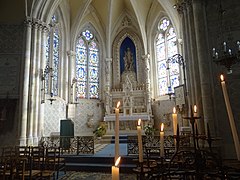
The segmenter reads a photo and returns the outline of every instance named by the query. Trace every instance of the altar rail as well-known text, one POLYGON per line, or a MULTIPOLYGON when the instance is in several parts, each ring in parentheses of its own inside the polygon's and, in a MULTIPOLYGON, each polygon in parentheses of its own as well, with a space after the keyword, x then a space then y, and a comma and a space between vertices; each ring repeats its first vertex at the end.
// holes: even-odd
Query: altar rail
POLYGON ((94 154, 94 136, 76 136, 72 137, 66 136, 58 136, 54 137, 42 137, 39 143, 39 145, 46 147, 61 147, 63 155, 65 153, 74 155, 85 154, 94 154))
MULTIPOLYGON (((85 154, 94 154, 95 145, 96 145, 94 136, 79 136, 71 137, 57 136, 55 137, 42 137, 39 143, 39 145, 43 146, 44 147, 61 147, 62 151, 62 154, 76 155, 85 154)), ((138 140, 136 135, 130 136, 129 134, 127 141, 127 149, 128 155, 137 155, 138 153, 138 140)), ((150 136, 152 137, 147 136, 143 136, 143 146, 144 148, 149 147, 160 147, 160 140, 159 136, 150 136)), ((168 149, 174 147, 174 141, 173 136, 165 136, 164 143, 164 147, 168 148, 168 149)))
MULTIPOLYGON (((46 147, 61 147, 63 155, 64 154, 70 154, 74 155, 87 154, 94 154, 95 146, 97 144, 102 143, 98 141, 95 141, 95 137, 93 136, 75 136, 73 137, 55 136, 53 137, 42 137, 39 143, 39 145, 46 147)), ((144 152, 146 152, 146 149, 150 147, 155 150, 158 151, 160 150, 160 137, 158 136, 147 136, 143 135, 142 137, 143 141, 144 152)), ((135 135, 128 135, 127 140, 127 151, 128 155, 137 155, 138 153, 138 137, 135 135)), ((168 150, 169 155, 174 152, 175 148, 175 143, 174 145, 175 138, 171 135, 167 136, 165 136, 164 141, 164 147, 167 152, 168 150)), ((191 147, 190 140, 191 136, 181 136, 180 145, 180 147, 191 147)))

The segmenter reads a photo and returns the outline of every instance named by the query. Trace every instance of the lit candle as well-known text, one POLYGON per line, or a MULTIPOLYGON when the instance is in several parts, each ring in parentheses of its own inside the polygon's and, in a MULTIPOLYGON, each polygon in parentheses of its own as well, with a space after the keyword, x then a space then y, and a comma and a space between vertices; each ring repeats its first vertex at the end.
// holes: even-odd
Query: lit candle
POLYGON ((229 55, 233 54, 231 53, 231 49, 229 49, 229 55))
POLYGON ((112 180, 119 180, 119 167, 118 167, 121 157, 117 157, 119 158, 115 161, 115 165, 113 166, 112 167, 112 180))
POLYGON ((222 89, 225 102, 228 115, 229 119, 229 121, 232 133, 235 146, 235 148, 238 160, 240 161, 240 142, 238 136, 238 134, 236 128, 234 119, 230 103, 227 91, 225 82, 224 77, 222 74, 221 77, 220 75, 222 89))
POLYGON ((215 58, 216 54, 216 50, 217 49, 213 48, 213 58, 215 58))
POLYGON ((173 134, 176 135, 177 131, 177 122, 178 124, 177 117, 176 109, 174 106, 172 115, 173 125, 173 134))
POLYGON ((226 54, 226 48, 227 50, 226 43, 227 42, 223 42, 224 53, 225 52, 226 54))
POLYGON ((141 123, 141 119, 139 119, 138 122, 137 129, 138 137, 138 141, 139 155, 139 162, 143 162, 143 154, 142 139, 142 134, 141 123))
POLYGON ((194 105, 194 117, 197 117, 197 107, 198 106, 194 105))
POLYGON ((218 59, 218 52, 216 52, 216 59, 218 59))
POLYGON ((238 49, 239 52, 240 50, 240 41, 237 41, 238 49))
POLYGON ((160 134, 160 156, 163 157, 164 155, 164 133, 163 128, 164 130, 164 125, 165 124, 161 123, 160 134))
POLYGON ((119 112, 120 100, 117 104, 117 107, 115 109, 115 114, 116 118, 115 123, 115 162, 119 156, 119 112))

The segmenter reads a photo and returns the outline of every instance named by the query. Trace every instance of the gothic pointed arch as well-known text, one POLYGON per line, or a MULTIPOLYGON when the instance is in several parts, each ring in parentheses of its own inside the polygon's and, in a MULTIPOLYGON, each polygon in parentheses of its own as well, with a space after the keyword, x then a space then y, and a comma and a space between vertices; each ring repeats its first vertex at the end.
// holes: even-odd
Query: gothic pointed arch
POLYGON ((121 62, 120 49, 123 42, 126 38, 129 38, 133 43, 135 47, 136 59, 136 67, 137 81, 140 82, 144 82, 144 78, 141 74, 142 71, 143 73, 143 69, 144 67, 142 61, 143 49, 142 41, 137 34, 132 31, 131 29, 127 28, 125 28, 117 35, 113 42, 113 47, 112 51, 113 57, 113 72, 115 72, 113 75, 113 87, 116 88, 120 88, 121 78, 121 62))
POLYGON ((100 97, 101 92, 100 79, 101 73, 100 69, 101 53, 101 49, 99 41, 98 33, 97 32, 91 24, 89 24, 80 30, 74 44, 75 44, 75 50, 76 54, 75 63, 75 67, 76 89, 76 98, 93 99, 99 99, 100 97))

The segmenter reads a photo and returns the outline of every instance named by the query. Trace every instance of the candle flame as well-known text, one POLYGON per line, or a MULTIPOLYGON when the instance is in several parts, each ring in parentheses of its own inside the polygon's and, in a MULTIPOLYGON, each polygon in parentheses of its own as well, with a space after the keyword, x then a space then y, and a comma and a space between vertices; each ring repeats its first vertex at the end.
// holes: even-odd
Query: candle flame
POLYGON ((120 101, 118 101, 117 106, 118 109, 120 105, 120 101))
POLYGON ((138 126, 142 125, 141 124, 141 119, 139 119, 138 122, 138 126))
POLYGON ((160 131, 162 132, 164 128, 164 124, 162 122, 161 125, 160 131))
POLYGON ((220 76, 221 81, 224 81, 224 77, 222 73, 220 76))
POLYGON ((115 163, 115 166, 118 166, 120 162, 121 157, 119 156, 115 163))
POLYGON ((176 112, 176 108, 174 106, 173 111, 174 115, 176 112))
POLYGON ((197 113, 197 107, 198 106, 194 105, 194 113, 197 113))

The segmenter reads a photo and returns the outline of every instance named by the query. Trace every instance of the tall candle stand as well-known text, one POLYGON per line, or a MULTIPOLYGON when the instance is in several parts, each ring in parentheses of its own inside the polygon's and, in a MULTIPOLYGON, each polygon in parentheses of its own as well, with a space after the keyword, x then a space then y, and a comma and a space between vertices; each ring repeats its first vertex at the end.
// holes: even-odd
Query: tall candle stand
POLYGON ((190 108, 190 116, 188 117, 183 117, 183 119, 188 119, 190 121, 192 128, 192 133, 193 139, 194 149, 196 153, 196 143, 195 128, 195 122, 196 120, 202 118, 199 116, 194 116, 193 110, 191 106, 190 108))

